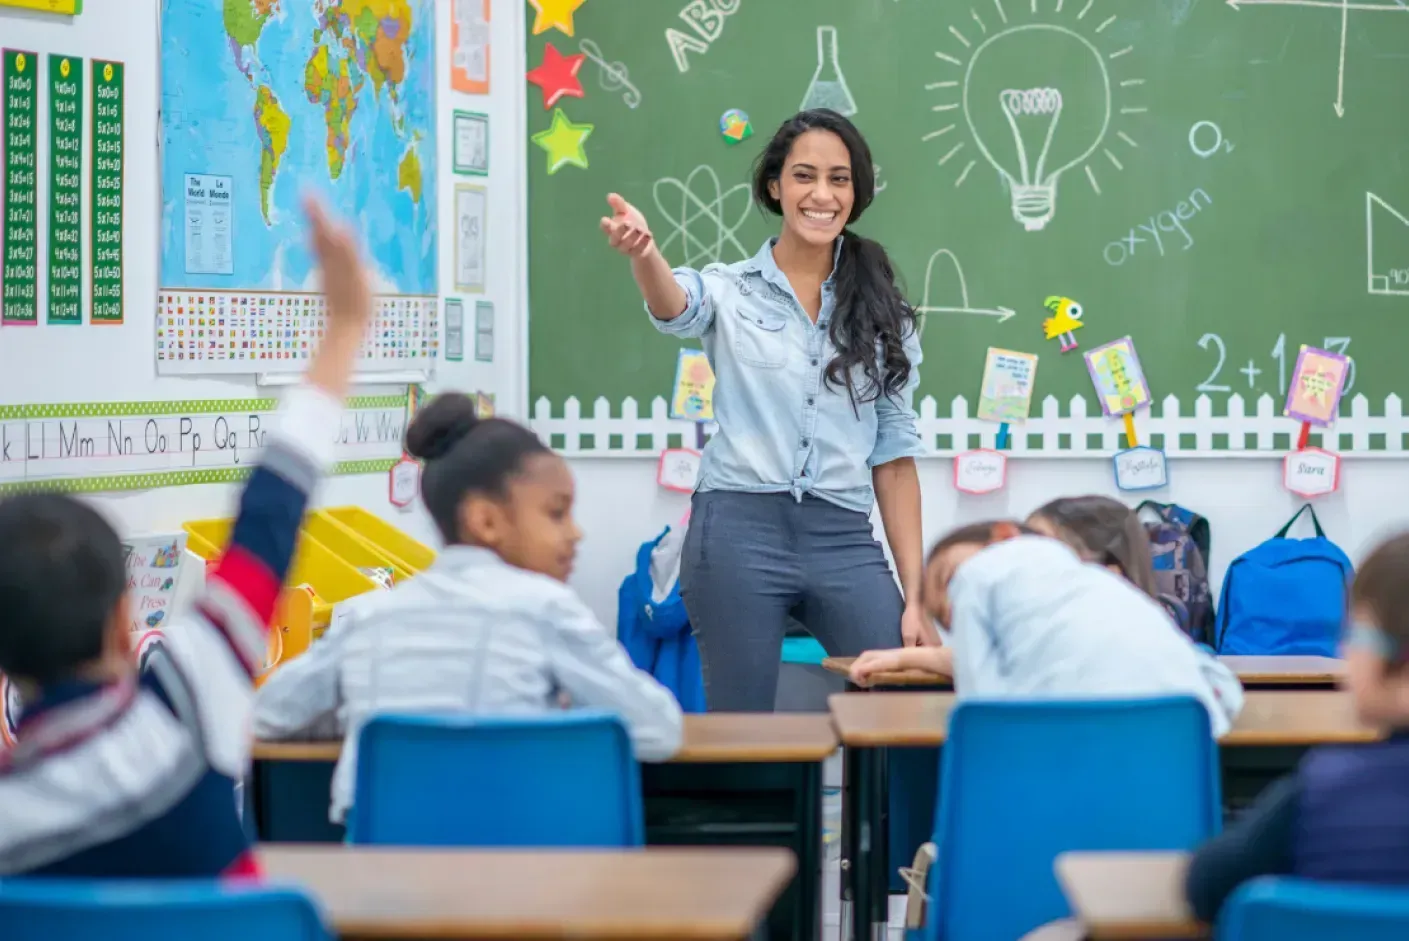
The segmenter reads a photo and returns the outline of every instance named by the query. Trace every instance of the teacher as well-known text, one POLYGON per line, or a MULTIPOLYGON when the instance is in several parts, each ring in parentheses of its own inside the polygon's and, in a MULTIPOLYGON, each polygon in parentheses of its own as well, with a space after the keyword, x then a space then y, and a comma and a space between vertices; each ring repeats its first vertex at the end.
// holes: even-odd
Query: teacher
POLYGON ((754 201, 782 220, 781 231, 745 262, 670 269, 642 213, 615 193, 607 196, 613 215, 600 221, 612 247, 626 255, 655 327, 668 335, 701 339, 717 378, 713 404, 719 432, 707 443, 681 559, 680 589, 700 650, 708 707, 712 711, 771 711, 774 707, 782 643, 791 616, 802 622, 832 656, 854 655, 871 648, 938 643, 922 611, 921 497, 914 457, 922 451, 913 404, 921 356, 914 311, 903 298, 884 248, 846 229, 872 202, 876 182, 869 146, 850 120, 828 109, 799 112, 780 127, 754 165, 754 201), (873 503, 878 506, 899 575, 899 588, 869 521, 873 503))

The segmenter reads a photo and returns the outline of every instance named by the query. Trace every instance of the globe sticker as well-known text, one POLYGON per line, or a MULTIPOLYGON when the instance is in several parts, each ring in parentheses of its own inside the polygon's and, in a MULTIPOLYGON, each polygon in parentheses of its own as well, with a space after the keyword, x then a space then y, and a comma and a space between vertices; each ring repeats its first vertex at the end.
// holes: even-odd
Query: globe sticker
POLYGON ((738 109, 729 109, 720 117, 720 131, 727 144, 736 144, 752 136, 753 131, 747 113, 738 109))

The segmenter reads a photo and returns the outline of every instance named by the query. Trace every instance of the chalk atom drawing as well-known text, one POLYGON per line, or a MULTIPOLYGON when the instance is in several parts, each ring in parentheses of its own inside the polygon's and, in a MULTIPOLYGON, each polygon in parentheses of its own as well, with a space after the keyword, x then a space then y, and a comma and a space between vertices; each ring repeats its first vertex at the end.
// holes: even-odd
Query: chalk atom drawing
POLYGON ((1366 192, 1366 232, 1367 288, 1370 295, 1392 295, 1409 296, 1409 218, 1374 193, 1366 192), (1381 232, 1381 249, 1377 255, 1375 240, 1377 226, 1381 232))
POLYGON ((932 113, 956 117, 920 136, 923 143, 938 142, 937 166, 954 168, 956 186, 962 185, 981 158, 996 169, 1007 188, 1012 218, 1028 232, 1042 231, 1055 215, 1059 179, 1068 171, 1080 166, 1095 195, 1102 193, 1095 168, 1088 160, 1099 151, 1105 161, 1099 165, 1120 173, 1139 144, 1124 129, 1113 126, 1149 112, 1140 100, 1145 79, 1111 73, 1130 68, 1132 46, 1118 47, 1103 34, 1117 18, 1113 15, 1084 19, 1096 0, 1088 0, 1079 12, 1063 14, 1063 6, 1032 5, 1031 22, 1011 22, 1000 0, 994 0, 1000 21, 991 28, 977 10, 970 10, 972 22, 949 26, 942 36, 943 47, 933 52, 943 74, 923 88, 941 99, 929 106, 932 113))
POLYGON ((971 306, 965 275, 959 260, 952 250, 941 248, 932 253, 926 267, 923 296, 920 304, 915 310, 918 320, 918 333, 922 336, 930 314, 970 315, 994 317, 1001 323, 1016 315, 1016 310, 1000 306, 985 308, 971 306), (952 268, 959 290, 959 306, 940 306, 932 302, 933 279, 936 263, 943 258, 952 268))
POLYGON ((657 180, 653 187, 653 198, 661 219, 670 226, 669 234, 658 242, 663 254, 677 244, 683 255, 683 264, 693 267, 726 260, 726 251, 736 256, 733 260, 741 260, 751 255, 735 235, 747 219, 750 206, 750 187, 748 183, 739 183, 725 190, 712 166, 699 165, 684 180, 668 177, 657 180))
POLYGON ((836 28, 832 26, 819 26, 816 31, 817 39, 817 65, 800 107, 803 111, 822 108, 830 109, 848 117, 855 115, 858 110, 840 67, 838 52, 838 40, 836 28))

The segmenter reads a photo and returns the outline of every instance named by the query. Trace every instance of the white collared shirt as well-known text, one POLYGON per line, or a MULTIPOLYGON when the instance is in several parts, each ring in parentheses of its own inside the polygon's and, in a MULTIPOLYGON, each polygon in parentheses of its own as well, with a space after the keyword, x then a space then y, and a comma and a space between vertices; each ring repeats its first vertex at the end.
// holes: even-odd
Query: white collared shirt
POLYGON ((486 549, 450 545, 426 571, 388 591, 363 595, 309 651, 277 669, 258 692, 253 719, 255 737, 269 739, 343 734, 345 742, 333 780, 331 819, 340 823, 353 802, 358 738, 362 724, 375 713, 538 714, 558 710, 558 693, 565 692, 574 705, 606 709, 620 714, 641 760, 663 760, 679 749, 683 717, 675 697, 652 677, 634 667, 622 646, 568 587, 545 576, 510 566, 486 549))
POLYGON ((949 585, 955 687, 964 697, 985 698, 1049 697, 1059 698, 1142 697, 1186 694, 1196 697, 1208 710, 1214 737, 1225 734, 1242 706, 1242 689, 1233 676, 1181 633, 1158 603, 1107 568, 1083 562, 1065 544, 1041 536, 1023 536, 991 545, 959 565, 949 585))

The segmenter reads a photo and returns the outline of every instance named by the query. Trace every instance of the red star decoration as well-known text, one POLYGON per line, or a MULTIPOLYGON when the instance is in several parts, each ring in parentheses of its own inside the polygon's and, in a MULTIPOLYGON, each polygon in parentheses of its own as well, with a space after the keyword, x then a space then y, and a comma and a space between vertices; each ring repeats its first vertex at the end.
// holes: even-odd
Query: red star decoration
POLYGON ((565 57, 549 42, 545 44, 543 61, 539 66, 527 73, 527 80, 541 87, 545 110, 550 109, 564 96, 584 97, 584 92, 577 75, 586 57, 584 53, 565 57))

